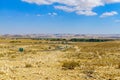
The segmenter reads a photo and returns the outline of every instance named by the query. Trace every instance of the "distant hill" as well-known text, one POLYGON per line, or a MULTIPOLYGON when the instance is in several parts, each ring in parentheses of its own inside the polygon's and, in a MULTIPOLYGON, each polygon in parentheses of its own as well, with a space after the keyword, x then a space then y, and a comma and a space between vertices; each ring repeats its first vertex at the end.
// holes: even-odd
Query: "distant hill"
POLYGON ((8 38, 69 38, 67 39, 74 38, 90 38, 97 39, 95 38, 108 39, 120 39, 120 34, 13 34, 15 35, 11 34, 3 34, 5 35, 1 35, 1 37, 8 38))

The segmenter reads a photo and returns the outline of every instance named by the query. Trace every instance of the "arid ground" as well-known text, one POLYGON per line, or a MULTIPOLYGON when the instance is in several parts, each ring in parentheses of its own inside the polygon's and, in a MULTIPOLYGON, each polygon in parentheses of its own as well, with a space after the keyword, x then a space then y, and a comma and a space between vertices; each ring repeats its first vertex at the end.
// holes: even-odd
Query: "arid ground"
POLYGON ((72 42, 64 43, 60 41, 52 41, 42 40, 22 39, 11 39, 1 38, 0 41, 0 80, 120 80, 120 41, 97 42, 72 42), (23 51, 19 51, 19 47, 24 49, 23 51))

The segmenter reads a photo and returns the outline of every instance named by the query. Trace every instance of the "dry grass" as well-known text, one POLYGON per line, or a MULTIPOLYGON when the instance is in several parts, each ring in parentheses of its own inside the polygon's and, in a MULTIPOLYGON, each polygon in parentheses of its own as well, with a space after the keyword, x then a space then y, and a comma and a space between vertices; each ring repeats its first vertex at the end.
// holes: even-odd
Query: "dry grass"
POLYGON ((62 68, 65 70, 69 69, 67 70, 71 70, 75 69, 75 67, 79 66, 79 63, 74 61, 64 61, 62 65, 62 68))
POLYGON ((0 39, 0 79, 3 80, 120 80, 120 41, 102 42, 101 43, 95 42, 84 42, 64 44, 57 42, 41 40, 21 39, 16 40, 10 39, 0 39), (24 52, 19 52, 19 48, 24 48, 24 52))

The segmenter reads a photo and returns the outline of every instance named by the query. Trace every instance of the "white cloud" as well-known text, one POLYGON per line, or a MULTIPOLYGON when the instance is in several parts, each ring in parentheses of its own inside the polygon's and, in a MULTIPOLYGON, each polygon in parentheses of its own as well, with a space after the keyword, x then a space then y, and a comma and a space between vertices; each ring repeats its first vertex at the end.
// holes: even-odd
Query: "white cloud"
POLYGON ((59 15, 57 13, 54 12, 52 13, 54 16, 59 15))
POLYGON ((115 3, 120 2, 120 0, 102 0, 106 3, 115 3))
POLYGON ((48 15, 53 16, 57 16, 58 14, 54 12, 50 13, 48 13, 48 15))
POLYGON ((94 8, 99 6, 103 6, 107 4, 116 3, 120 2, 120 0, 22 0, 22 1, 30 3, 34 3, 40 5, 51 5, 55 3, 59 3, 57 5, 53 5, 53 6, 55 9, 59 9, 67 12, 74 12, 80 15, 85 15, 89 16, 98 15, 96 14, 98 13, 94 12, 93 11, 94 8))
POLYGON ((97 13, 93 12, 90 10, 86 11, 77 11, 76 13, 79 15, 83 15, 90 16, 97 15, 97 13))
POLYGON ((115 11, 110 11, 112 12, 106 12, 104 13, 99 17, 103 18, 104 17, 113 16, 119 14, 115 11))
POLYGON ((75 11, 74 8, 69 7, 65 6, 54 6, 55 9, 59 9, 64 11, 71 12, 75 11))

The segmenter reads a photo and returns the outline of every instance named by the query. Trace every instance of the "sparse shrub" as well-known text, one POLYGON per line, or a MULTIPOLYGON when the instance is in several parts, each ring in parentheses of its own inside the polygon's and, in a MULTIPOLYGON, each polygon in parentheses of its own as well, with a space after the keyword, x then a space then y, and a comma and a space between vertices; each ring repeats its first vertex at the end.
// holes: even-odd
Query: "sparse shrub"
POLYGON ((26 66, 24 67, 28 68, 32 67, 32 65, 28 63, 24 65, 26 66))
POLYGON ((48 48, 51 49, 51 47, 48 48))
POLYGON ((118 66, 118 69, 120 69, 120 63, 118 66))
POLYGON ((93 74, 94 72, 94 70, 87 70, 82 72, 85 74, 93 74))
POLYGON ((118 64, 116 68, 116 69, 120 69, 120 64, 118 64))
POLYGON ((0 57, 4 57, 4 54, 0 54, 0 57))
POLYGON ((73 70, 75 67, 79 66, 79 63, 74 61, 66 61, 68 62, 64 62, 62 65, 62 68, 65 69, 73 70))
POLYGON ((21 41, 10 41, 10 43, 21 43, 21 41))
POLYGON ((11 58, 16 58, 16 55, 12 55, 11 58))
POLYGON ((37 67, 40 67, 41 63, 41 61, 37 62, 36 63, 37 67))
POLYGON ((91 78, 93 78, 94 70, 87 70, 82 72, 87 75, 86 76, 86 77, 91 78))
POLYGON ((0 75, 2 75, 6 73, 4 71, 0 71, 0 75))

